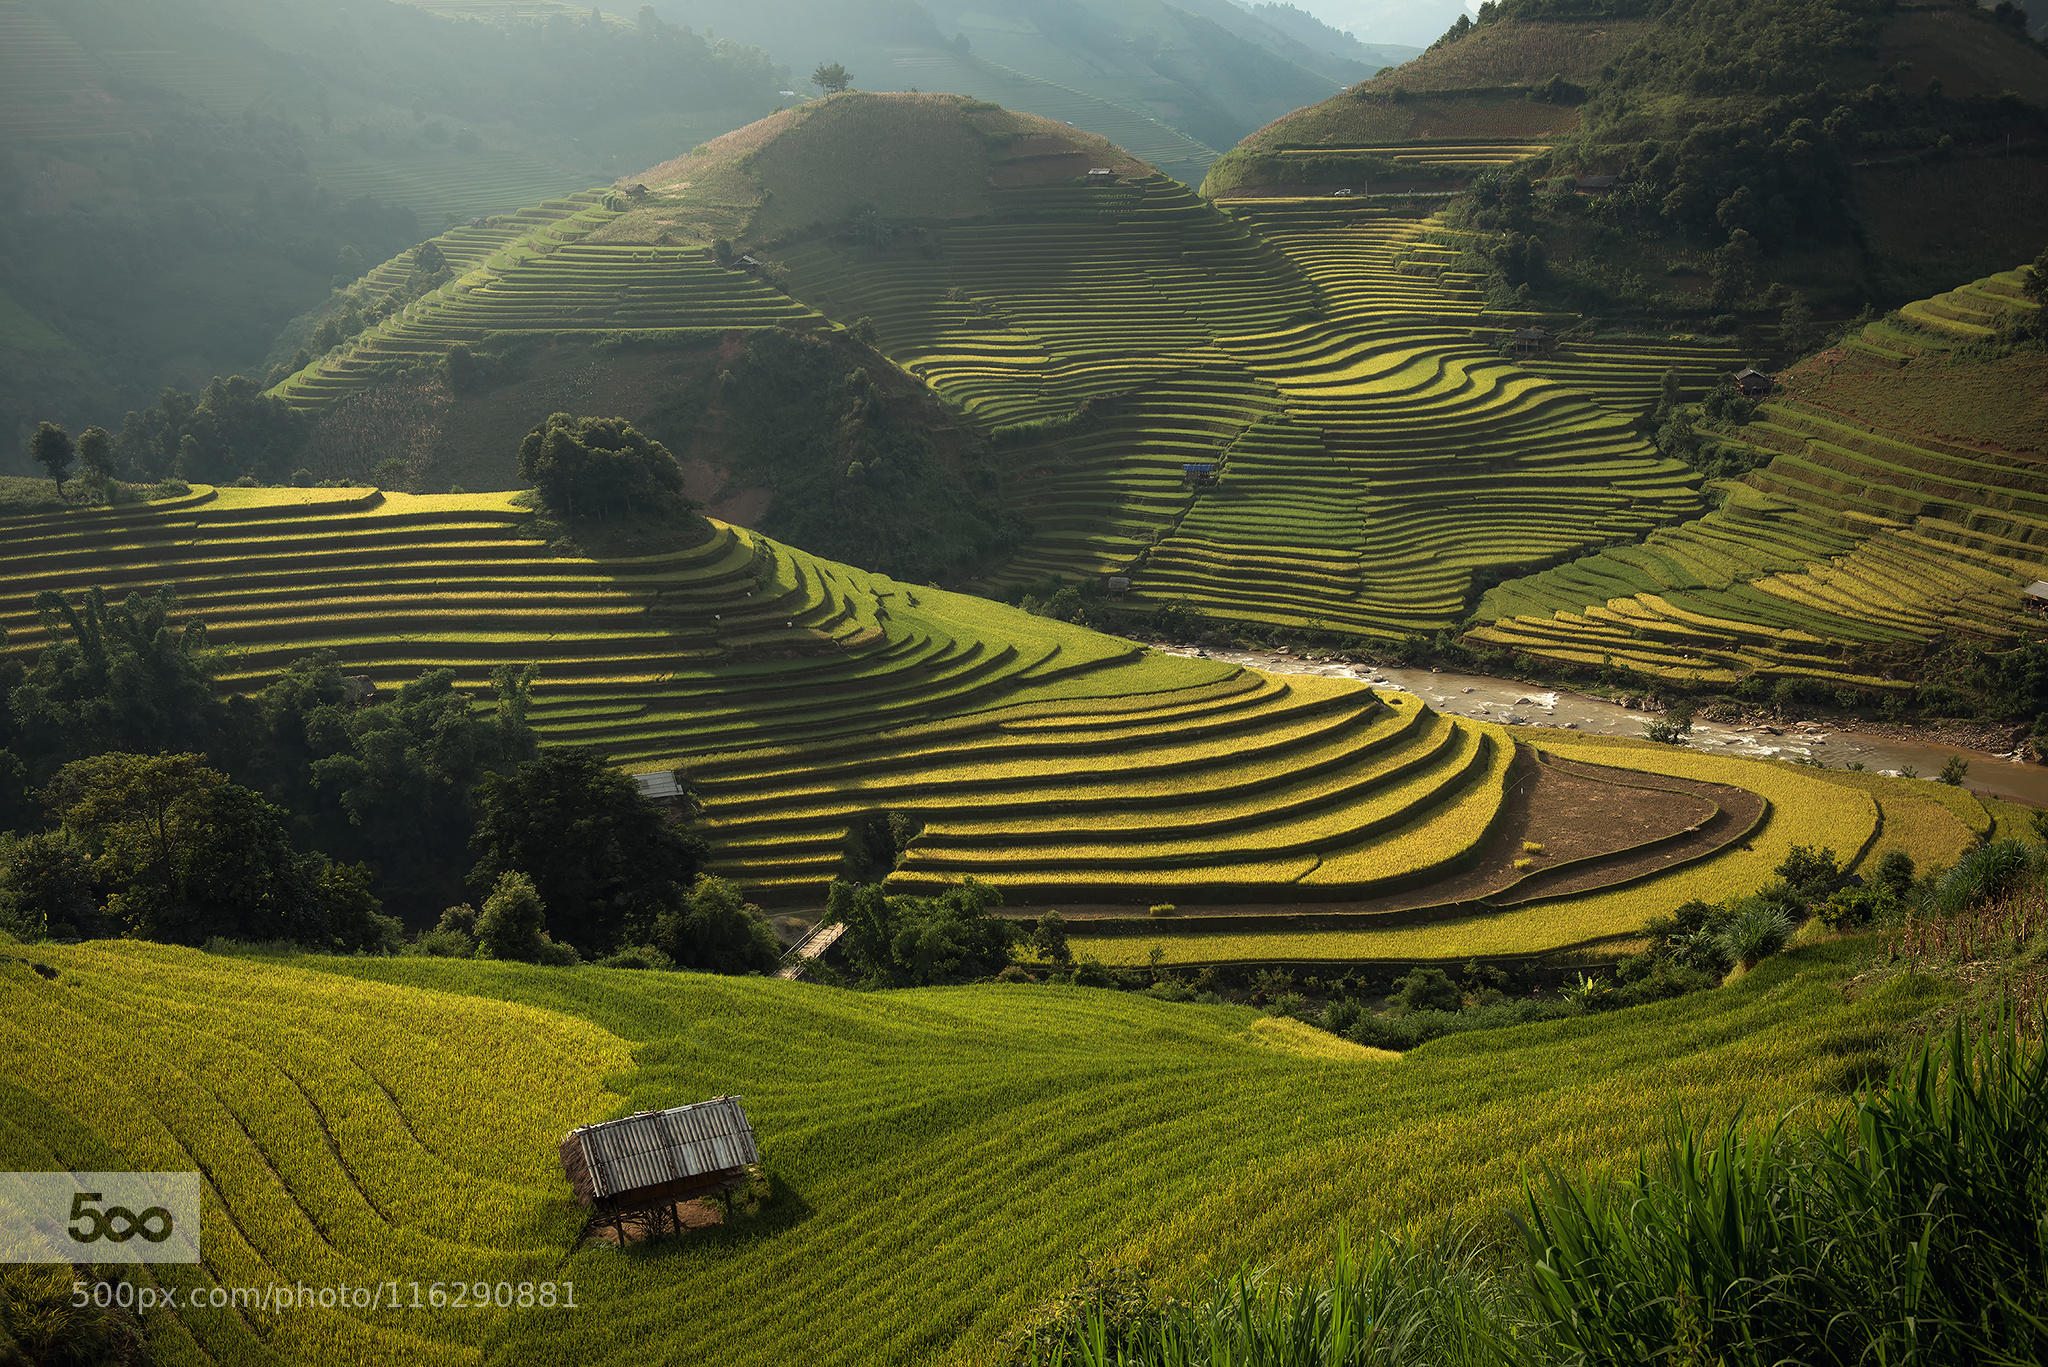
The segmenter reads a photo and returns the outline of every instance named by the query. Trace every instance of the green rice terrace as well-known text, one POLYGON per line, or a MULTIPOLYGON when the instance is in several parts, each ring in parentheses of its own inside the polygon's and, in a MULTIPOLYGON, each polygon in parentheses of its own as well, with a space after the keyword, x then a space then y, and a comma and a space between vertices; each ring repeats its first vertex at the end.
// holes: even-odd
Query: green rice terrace
MULTIPOLYGON (((1696 477, 1653 451, 1629 425, 1656 401, 1667 368, 1695 395, 1740 360, 1731 347, 1684 338, 1564 344, 1521 362, 1503 356, 1513 330, 1558 318, 1488 309, 1473 277, 1457 270, 1458 240, 1432 219, 1330 198, 1206 201, 1095 137, 955 97, 843 95, 788 112, 719 139, 621 189, 551 203, 511 221, 451 232, 439 245, 462 276, 282 383, 274 391, 297 407, 319 408, 450 349, 520 336, 664 338, 772 327, 872 326, 875 345, 996 441, 1007 493, 1032 532, 989 586, 1073 576, 1128 577, 1132 608, 1175 605, 1215 619, 1395 639, 1449 629, 1466 619, 1483 581, 1641 535, 1704 510, 1696 477), (887 194, 915 231, 822 231, 887 194), (868 167, 850 179, 851 141, 921 149, 914 165, 868 167), (723 233, 742 259, 723 267, 706 247, 723 233)), ((1532 149, 1465 147, 1479 165, 1532 149)), ((372 280, 402 281, 411 261, 400 257, 372 280)))
POLYGON ((1620 1013, 1446 1039, 1398 1059, 1286 1018, 1084 989, 975 987, 862 994, 770 980, 412 959, 240 959, 136 942, 12 946, 0 958, 0 1160, 13 1170, 155 1168, 203 1173, 204 1263, 144 1268, 150 1286, 181 1293, 287 1284, 554 1283, 555 1308, 243 1310, 183 1306, 149 1320, 155 1362, 181 1363, 570 1364, 990 1361, 1000 1336, 1077 1281, 1089 1260, 1156 1263, 1182 1293, 1243 1261, 1301 1271, 1324 1257, 1337 1232, 1454 1219, 1494 1220, 1518 1198, 1524 1167, 1626 1166, 1674 1106, 1723 1119, 1739 1100, 1763 1115, 1834 1097, 1892 1033, 1953 996, 1939 977, 1906 974, 1844 992, 1854 962, 1837 944, 1772 960, 1738 986, 1620 1013), (741 1094, 761 1141, 762 1204, 739 1222, 621 1252, 590 1237, 555 1161, 570 1126, 713 1094, 741 1094), (788 1308, 792 1286, 831 1287, 831 1325, 788 1308), (1242 1117, 1283 1113, 1286 1148, 1242 1117))
POLYGON ((2040 419, 2017 412, 2039 380, 2024 360, 1986 363, 1972 380, 1998 389, 1992 406, 2016 415, 2008 431, 1946 436, 1927 428, 1942 421, 1940 406, 1894 407, 1888 398, 1906 385, 1960 378, 1940 368, 1952 348, 1990 336, 2000 316, 2023 303, 2019 271, 2009 271, 1904 308, 1787 374, 1746 422, 1709 439, 1759 467, 1715 491, 1721 506, 1695 521, 1658 530, 1644 540, 1496 587, 1480 603, 1469 639, 1568 664, 1620 663, 1651 677, 1725 685, 1744 675, 1809 678, 1868 689, 1900 691, 1911 684, 1883 663, 1948 632, 1994 644, 2016 640, 2025 620, 2018 591, 2048 564, 2048 484, 2039 447, 2040 419))
POLYGON ((499 665, 537 664, 531 723, 544 743, 590 745, 635 772, 680 771, 703 800, 714 869, 764 901, 815 904, 871 821, 901 815, 918 831, 887 884, 897 891, 933 891, 970 875, 1003 891, 1016 914, 1057 903, 1110 961, 1165 943, 1173 956, 1216 957, 1215 935, 1315 934, 1320 949, 1270 945, 1282 957, 1445 957, 1473 952, 1532 952, 1627 934, 1673 896, 1723 896, 1756 880, 1794 845, 1824 843, 1861 858, 1896 845, 1922 860, 1950 858, 1993 820, 1968 794, 1691 755, 1567 737, 1518 746, 1501 727, 1437 715, 1414 697, 1345 679, 1273 675, 1177 656, 943 590, 903 585, 707 520, 687 546, 659 555, 603 561, 554 552, 513 496, 206 488, 136 508, 20 513, 0 523, 10 597, 0 612, 7 651, 34 652, 44 638, 31 601, 36 593, 175 587, 181 612, 206 622, 225 687, 252 690, 296 660, 326 651, 345 672, 390 685, 442 667, 478 693, 499 665), (1160 902, 1184 908, 1172 924, 1134 914, 1160 902))

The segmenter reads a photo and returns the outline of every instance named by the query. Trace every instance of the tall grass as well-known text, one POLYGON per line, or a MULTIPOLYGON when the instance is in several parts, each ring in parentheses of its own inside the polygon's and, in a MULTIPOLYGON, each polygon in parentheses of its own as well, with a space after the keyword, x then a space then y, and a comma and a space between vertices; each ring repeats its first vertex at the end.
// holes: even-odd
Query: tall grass
POLYGON ((1789 1114, 1767 1129, 1733 1126, 1716 1136, 1681 1120, 1631 1177, 1606 1181, 1556 1175, 1531 1185, 1516 1223, 1521 1245, 1503 1257, 1467 1240, 1431 1245, 1387 1238, 1356 1254, 1343 1241, 1323 1278, 1290 1286, 1239 1274, 1197 1304, 1174 1303, 1122 1326, 1094 1311, 1043 1342, 1030 1361, 1086 1367, 1374 1367, 1396 1364, 1756 1367, 1790 1364, 1987 1364, 1991 1367, 2048 1362, 2048 1046, 2023 1034, 2009 1015, 1981 1031, 1963 1027, 1920 1046, 1886 1085, 1862 1096, 1842 1115, 1815 1126, 1789 1114))

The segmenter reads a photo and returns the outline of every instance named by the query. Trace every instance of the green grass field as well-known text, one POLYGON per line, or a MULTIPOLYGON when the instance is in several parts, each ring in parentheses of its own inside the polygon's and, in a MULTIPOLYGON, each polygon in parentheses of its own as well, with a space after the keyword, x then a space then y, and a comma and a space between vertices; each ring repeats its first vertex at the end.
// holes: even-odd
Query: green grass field
POLYGON ((1845 941, 1776 958, 1735 987, 1616 1014, 1446 1039, 1394 1059, 1243 1008, 1184 1006, 1094 990, 1003 986, 857 995, 795 983, 423 960, 240 960, 142 944, 0 947, 1 1159, 14 1169, 198 1169, 204 1176, 204 1263, 146 1270, 165 1289, 297 1283, 572 1282, 577 1309, 190 1311, 149 1317, 158 1362, 552 1363, 985 1361, 1001 1334, 1100 1260, 1142 1262, 1184 1294, 1245 1261, 1300 1272, 1326 1256, 1339 1231, 1467 1219, 1497 1231, 1525 1172, 1626 1166, 1677 1107, 1704 1121, 1839 1099, 1843 1081, 1941 997, 1933 979, 1904 975, 1841 990, 1866 953, 1845 941), (592 1119, 726 1093, 741 1095, 758 1134, 771 1195, 733 1226, 630 1252, 574 1244, 581 1220, 554 1157, 564 1131, 592 1119))

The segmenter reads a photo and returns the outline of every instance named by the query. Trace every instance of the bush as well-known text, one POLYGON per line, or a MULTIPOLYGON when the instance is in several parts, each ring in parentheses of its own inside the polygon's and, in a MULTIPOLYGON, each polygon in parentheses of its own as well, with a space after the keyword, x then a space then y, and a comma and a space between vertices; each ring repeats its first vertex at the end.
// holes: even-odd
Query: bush
POLYGON ((657 948, 647 945, 625 946, 596 961, 597 966, 622 969, 660 971, 673 971, 676 966, 670 956, 657 948))
POLYGON ((1339 1035, 1347 1034, 1364 1014, 1362 1006, 1356 1001, 1348 998, 1339 998, 1328 1003, 1325 1007, 1319 1023, 1323 1029, 1339 1035))
POLYGON ((1800 903, 1810 905, 1851 884, 1854 878, 1838 860, 1832 848, 1815 849, 1801 845, 1792 849, 1774 872, 1787 886, 1791 894, 1800 903))
POLYGON ((1166 903, 1149 906, 1148 915, 1157 918, 1174 916, 1178 914, 1177 908, 1175 904, 1166 903))
POLYGON ((1635 956, 1649 961, 1643 971, 1631 977, 1626 976, 1603 1004, 1613 1008, 1624 1008, 1677 997, 1718 986, 1719 979, 1717 975, 1684 966, 1667 957, 1635 956))
POLYGON ((1892 849, 1880 856, 1869 879, 1869 884, 1891 903, 1901 901, 1912 886, 1915 873, 1915 862, 1905 850, 1892 849))
POLYGON ((1782 949, 1794 929, 1792 922, 1780 908, 1759 897, 1742 899, 1730 908, 1728 916, 1719 929, 1719 937, 1728 957, 1743 968, 1748 968, 1782 949))
POLYGON ((1402 1014, 1431 1010, 1455 1012, 1463 1006, 1463 993, 1442 969, 1421 966, 1394 981, 1392 999, 1397 1010, 1402 1014))
POLYGON ((1967 774, 1970 766, 1967 759, 1960 755, 1952 755, 1944 763, 1937 780, 1950 786, 1960 786, 1967 774))
POLYGON ((545 909, 530 877, 518 871, 500 874, 475 923, 477 949, 483 957, 535 963, 541 961, 543 952, 545 909))
POLYGON ((1924 909, 1941 916, 1955 916, 1975 903, 1998 899, 2027 882, 2039 878, 2048 860, 2048 850, 2008 839, 1990 842, 1966 853, 1934 886, 1924 909))

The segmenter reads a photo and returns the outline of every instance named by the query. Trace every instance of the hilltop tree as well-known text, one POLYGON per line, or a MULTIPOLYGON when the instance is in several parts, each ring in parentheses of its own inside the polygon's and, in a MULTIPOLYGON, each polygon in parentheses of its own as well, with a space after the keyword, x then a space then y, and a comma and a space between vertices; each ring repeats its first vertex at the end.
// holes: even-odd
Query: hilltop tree
POLYGON ((557 412, 526 436, 519 451, 520 476, 532 483, 550 509, 563 516, 607 518, 630 511, 649 516, 688 510, 696 505, 684 494, 681 470, 666 446, 643 435, 622 418, 575 417, 557 412))
POLYGON ((49 473, 61 492, 63 481, 74 461, 75 449, 72 440, 63 427, 47 420, 42 422, 30 440, 30 451, 33 459, 49 473))
POLYGON ((830 64, 820 63, 812 74, 811 81, 827 93, 843 92, 849 87, 850 77, 843 64, 835 62, 830 64))
POLYGON ((111 479, 115 467, 112 438, 105 428, 97 425, 86 428, 77 438, 76 453, 80 463, 88 473, 99 479, 111 479))

